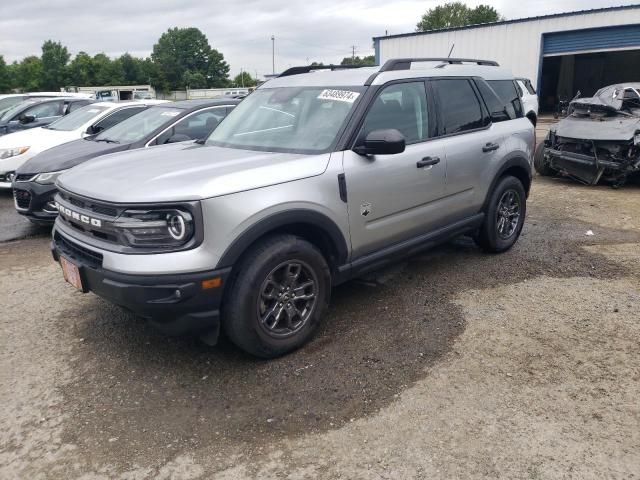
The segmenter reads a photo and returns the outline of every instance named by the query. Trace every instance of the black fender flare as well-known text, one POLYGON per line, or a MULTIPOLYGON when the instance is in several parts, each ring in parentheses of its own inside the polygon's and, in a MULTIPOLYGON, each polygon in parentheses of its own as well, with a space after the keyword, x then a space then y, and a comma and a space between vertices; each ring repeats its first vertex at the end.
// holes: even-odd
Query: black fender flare
MULTIPOLYGON (((528 197, 532 180, 531 166, 528 160, 521 156, 513 156, 504 162, 499 169, 493 179, 489 189, 488 190, 481 211, 486 211, 487 206, 492 193, 494 190, 499 180, 503 177, 505 173, 511 169, 516 169, 525 176, 526 182, 523 186, 524 186, 527 196, 528 197)), ((524 178, 517 177, 521 180, 524 178)))
POLYGON ((218 264, 220 268, 233 266, 244 252, 258 239, 271 232, 285 229, 289 226, 303 226, 307 225, 315 229, 321 230, 328 238, 335 253, 338 266, 346 263, 348 256, 348 250, 347 241, 342 232, 335 222, 325 215, 316 211, 307 209, 292 209, 267 216, 245 230, 224 252, 218 264))

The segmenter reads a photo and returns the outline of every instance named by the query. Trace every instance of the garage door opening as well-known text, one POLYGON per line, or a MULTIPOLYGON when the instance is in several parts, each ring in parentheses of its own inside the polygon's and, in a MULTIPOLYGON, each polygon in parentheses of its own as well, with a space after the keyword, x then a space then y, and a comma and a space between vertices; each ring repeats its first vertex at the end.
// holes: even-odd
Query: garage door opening
POLYGON ((604 86, 626 82, 640 82, 640 49, 631 50, 547 56, 543 59, 541 83, 539 90, 540 107, 543 112, 556 112, 559 100, 571 100, 579 90, 583 97, 593 96, 596 91, 604 86))

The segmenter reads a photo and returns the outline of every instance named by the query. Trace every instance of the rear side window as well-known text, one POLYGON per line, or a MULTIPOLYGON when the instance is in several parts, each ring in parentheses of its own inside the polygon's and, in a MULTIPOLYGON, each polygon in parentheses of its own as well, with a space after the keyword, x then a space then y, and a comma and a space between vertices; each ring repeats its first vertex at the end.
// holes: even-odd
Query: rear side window
POLYGON ((434 81, 433 83, 441 117, 442 131, 441 133, 445 135, 458 133, 483 127, 485 123, 484 120, 481 105, 471 84, 468 79, 443 79, 434 81))
MULTIPOLYGON (((509 108, 489 85, 484 80, 476 79, 475 81, 479 91, 484 100, 486 106, 490 114, 492 123, 510 120, 515 117, 509 114, 509 108)), ((515 115, 512 107, 511 112, 515 115)))
POLYGON ((523 117, 523 109, 518 90, 516 88, 515 82, 511 80, 496 80, 494 81, 488 81, 488 83, 491 87, 505 103, 507 106, 509 114, 513 118, 519 118, 523 117))
POLYGON ((532 95, 536 95, 536 92, 530 80, 526 79, 522 79, 518 80, 518 83, 525 88, 528 93, 532 95))

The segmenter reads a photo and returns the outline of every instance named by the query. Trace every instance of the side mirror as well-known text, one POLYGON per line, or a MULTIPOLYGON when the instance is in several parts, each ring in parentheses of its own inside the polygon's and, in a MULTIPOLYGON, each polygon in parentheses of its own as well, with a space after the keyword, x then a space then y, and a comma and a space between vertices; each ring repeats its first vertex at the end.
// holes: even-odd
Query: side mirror
POLYGON ((19 122, 22 124, 26 124, 31 123, 35 121, 35 116, 31 115, 24 115, 24 114, 19 117, 19 122))
POLYGON ((87 129, 85 133, 89 135, 94 135, 100 133, 103 129, 102 127, 94 125, 90 125, 87 129))
POLYGON ((182 142, 194 140, 188 136, 184 134, 175 134, 169 138, 165 141, 165 144, 182 142))
POLYGON ((382 129, 369 132, 364 140, 360 144, 353 148, 354 152, 360 155, 387 155, 396 154, 404 152, 406 144, 404 136, 397 129, 382 129))

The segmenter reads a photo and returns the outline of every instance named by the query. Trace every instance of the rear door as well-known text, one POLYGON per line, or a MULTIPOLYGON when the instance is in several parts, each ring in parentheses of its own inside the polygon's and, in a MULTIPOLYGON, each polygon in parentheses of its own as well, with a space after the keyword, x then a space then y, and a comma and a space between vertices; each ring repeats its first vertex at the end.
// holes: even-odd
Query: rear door
POLYGON ((433 109, 426 94, 425 82, 412 80, 383 87, 371 104, 360 126, 358 139, 364 138, 370 131, 384 129, 397 129, 403 134, 407 145, 403 154, 362 156, 348 149, 343 155, 343 164, 347 189, 347 198, 352 247, 354 259, 384 247, 427 232, 440 223, 440 219, 445 212, 438 205, 437 201, 445 195, 445 157, 441 143, 432 141, 433 109))
POLYGON ((443 142, 446 155, 446 173, 447 185, 446 190, 450 220, 454 221, 478 213, 484 200, 485 186, 490 183, 489 177, 496 159, 501 154, 500 149, 504 150, 504 134, 501 128, 496 128, 492 123, 488 112, 473 80, 469 78, 443 78, 431 80, 438 111, 439 124, 438 133, 443 142))

